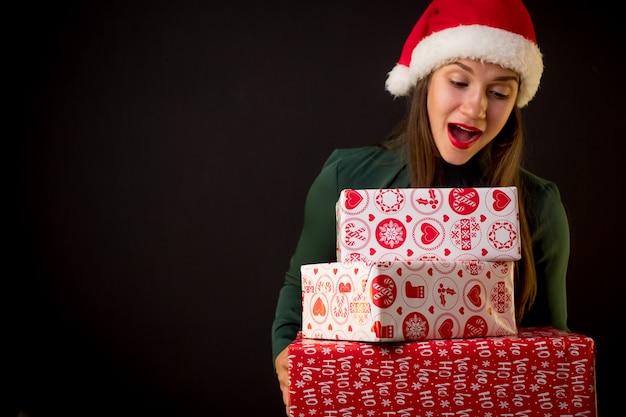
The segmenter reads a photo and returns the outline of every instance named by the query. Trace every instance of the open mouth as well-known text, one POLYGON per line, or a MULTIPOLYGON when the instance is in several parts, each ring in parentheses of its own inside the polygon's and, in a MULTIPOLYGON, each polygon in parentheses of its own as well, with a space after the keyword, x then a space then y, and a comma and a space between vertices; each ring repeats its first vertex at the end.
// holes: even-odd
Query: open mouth
POLYGON ((464 149, 468 148, 479 139, 482 134, 482 131, 478 129, 463 125, 450 123, 448 126, 448 135, 452 144, 458 148, 464 149))

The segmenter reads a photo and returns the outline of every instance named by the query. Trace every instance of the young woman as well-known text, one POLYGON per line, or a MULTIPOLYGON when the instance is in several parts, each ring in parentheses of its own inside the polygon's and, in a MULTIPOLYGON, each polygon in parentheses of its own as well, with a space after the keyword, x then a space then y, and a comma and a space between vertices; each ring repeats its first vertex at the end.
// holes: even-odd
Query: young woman
POLYGON ((432 187, 516 186, 519 194, 521 257, 515 268, 515 301, 518 326, 550 325, 567 331, 566 278, 570 249, 568 218, 556 185, 529 172, 522 167, 523 138, 520 108, 525 107, 537 91, 543 70, 542 55, 536 43, 533 24, 525 6, 518 0, 434 0, 417 22, 406 41, 398 62, 388 75, 386 89, 395 96, 407 96, 409 107, 405 118, 381 145, 333 151, 311 186, 305 204, 304 225, 279 295, 272 330, 273 359, 284 401, 288 407, 288 387, 289 383, 287 349, 301 327, 301 291, 300 268, 302 264, 336 261, 335 205, 342 189, 432 187))

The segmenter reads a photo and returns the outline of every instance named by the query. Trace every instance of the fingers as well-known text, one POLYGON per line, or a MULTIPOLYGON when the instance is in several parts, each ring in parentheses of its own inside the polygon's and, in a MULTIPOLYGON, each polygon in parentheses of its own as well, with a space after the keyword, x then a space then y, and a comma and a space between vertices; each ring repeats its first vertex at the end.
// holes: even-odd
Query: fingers
POLYGON ((277 355, 275 362, 275 366, 280 388, 282 392, 283 401, 285 405, 285 410, 287 415, 289 415, 289 369, 288 352, 288 348, 286 348, 277 355))

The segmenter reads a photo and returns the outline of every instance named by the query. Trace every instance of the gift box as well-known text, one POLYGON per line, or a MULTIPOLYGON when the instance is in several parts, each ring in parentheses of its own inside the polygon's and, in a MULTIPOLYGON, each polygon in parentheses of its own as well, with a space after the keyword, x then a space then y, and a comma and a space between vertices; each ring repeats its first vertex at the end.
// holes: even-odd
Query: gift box
POLYGON ((596 416, 595 365, 595 342, 590 337, 570 332, 559 331, 549 327, 536 328, 520 328, 518 335, 467 339, 428 340, 398 343, 371 343, 306 339, 300 335, 288 348, 290 367, 289 415, 293 417, 312 416, 396 416, 419 417, 443 416, 490 417, 519 417, 523 416, 550 417, 596 416))
POLYGON ((517 333, 514 308, 513 261, 491 262, 472 261, 394 261, 369 263, 361 261, 346 263, 335 262, 301 265, 302 294, 302 336, 309 338, 360 341, 408 341, 430 339, 461 338, 510 335, 517 333))
POLYGON ((342 191, 336 205, 337 247, 337 261, 345 262, 351 260, 374 261, 391 259, 410 260, 423 259, 456 260, 476 259, 486 261, 498 261, 519 260, 521 256, 519 233, 519 216, 517 187, 479 187, 475 188, 419 188, 397 189, 346 189, 342 191))

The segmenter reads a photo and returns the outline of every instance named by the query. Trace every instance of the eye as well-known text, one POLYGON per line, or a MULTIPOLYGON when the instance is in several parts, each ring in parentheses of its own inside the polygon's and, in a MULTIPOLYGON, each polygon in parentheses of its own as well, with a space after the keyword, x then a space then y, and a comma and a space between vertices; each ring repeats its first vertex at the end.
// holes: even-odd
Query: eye
POLYGON ((499 100, 505 100, 509 98, 509 93, 496 89, 492 89, 487 92, 495 98, 499 100))
POLYGON ((463 88, 468 86, 468 83, 466 82, 459 81, 452 79, 450 79, 450 84, 458 88, 463 88))
POLYGON ((508 94, 502 93, 495 90, 491 90, 490 93, 496 98, 502 100, 504 100, 508 98, 508 94))

